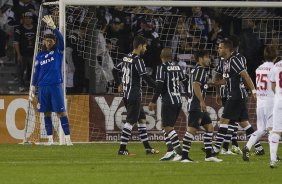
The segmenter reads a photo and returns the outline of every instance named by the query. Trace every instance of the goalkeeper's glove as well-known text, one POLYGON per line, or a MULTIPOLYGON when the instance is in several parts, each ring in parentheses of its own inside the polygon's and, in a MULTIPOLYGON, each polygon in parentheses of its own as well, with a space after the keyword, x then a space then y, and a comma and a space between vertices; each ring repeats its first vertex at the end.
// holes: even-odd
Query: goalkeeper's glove
POLYGON ((35 95, 35 89, 36 91, 35 86, 31 86, 30 88, 29 95, 29 100, 32 101, 33 101, 33 99, 35 95))
POLYGON ((54 30, 56 27, 56 26, 51 16, 49 15, 45 15, 42 19, 47 25, 48 27, 54 30))

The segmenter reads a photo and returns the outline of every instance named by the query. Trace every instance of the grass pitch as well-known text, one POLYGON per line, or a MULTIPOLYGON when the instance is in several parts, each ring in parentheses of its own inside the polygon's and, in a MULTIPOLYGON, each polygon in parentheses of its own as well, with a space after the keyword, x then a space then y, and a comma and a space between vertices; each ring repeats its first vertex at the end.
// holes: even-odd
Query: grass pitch
MULTIPOLYGON (((166 152, 164 143, 152 143, 153 146, 162 152, 158 155, 146 155, 142 144, 138 143, 129 143, 128 149, 137 155, 133 156, 118 156, 117 152, 119 145, 118 143, 97 143, 93 144, 76 144, 72 147, 62 146, 50 146, 52 147, 33 145, 0 145, 0 184, 128 184, 146 184, 170 184, 185 183, 194 184, 198 183, 205 184, 221 183, 228 184, 243 184, 247 183, 264 184, 282 183, 282 179, 281 175, 282 171, 282 165, 275 169, 270 169, 269 164, 269 151, 268 144, 263 144, 266 152, 266 156, 252 156, 250 162, 243 162, 241 155, 231 156, 220 156, 224 161, 220 163, 210 163, 204 162, 204 153, 201 151, 202 143, 193 143, 190 157, 200 163, 184 163, 168 161, 162 162, 158 160, 166 152)), ((241 147, 246 144, 242 142, 241 147)))

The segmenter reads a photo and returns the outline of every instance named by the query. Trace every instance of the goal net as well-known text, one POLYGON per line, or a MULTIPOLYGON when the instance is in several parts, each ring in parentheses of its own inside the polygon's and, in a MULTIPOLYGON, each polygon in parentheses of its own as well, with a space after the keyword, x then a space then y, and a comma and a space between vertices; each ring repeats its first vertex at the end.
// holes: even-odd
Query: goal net
MULTIPOLYGON (((156 66, 160 63, 159 53, 163 47, 172 47, 174 56, 174 61, 178 63, 188 75, 195 64, 194 53, 200 49, 210 50, 212 61, 209 71, 210 76, 213 80, 214 70, 218 62, 217 49, 218 43, 232 33, 240 36, 246 26, 246 20, 254 20, 257 28, 252 28, 251 34, 263 45, 272 44, 277 45, 281 57, 282 52, 281 35, 281 12, 277 11, 278 8, 248 8, 242 1, 242 7, 230 8, 225 7, 215 8, 216 4, 211 2, 210 7, 194 8, 190 4, 178 1, 174 4, 170 1, 165 1, 173 6, 165 7, 151 3, 154 1, 141 1, 135 5, 126 6, 126 2, 132 5, 133 1, 124 1, 117 2, 107 1, 97 3, 90 1, 81 1, 81 4, 71 0, 65 0, 63 15, 57 3, 48 3, 42 6, 39 17, 38 26, 38 38, 36 43, 38 47, 35 52, 35 56, 41 49, 43 36, 48 30, 41 21, 42 16, 50 13, 63 32, 66 45, 65 54, 64 80, 66 91, 74 92, 66 95, 68 114, 70 123, 71 137, 74 142, 109 141, 118 141, 120 137, 120 132, 126 117, 126 112, 121 95, 117 93, 111 72, 113 65, 121 61, 122 57, 129 53, 132 49, 132 40, 135 35, 142 35, 148 39, 148 49, 143 58, 148 72, 154 78, 156 66), (95 84, 95 93, 91 92, 91 84, 95 84), (64 16, 64 20, 59 22, 60 16, 64 16), (79 96, 76 92, 83 94, 79 96)), ((35 101, 29 104, 26 120, 25 142, 47 142, 43 116, 37 112, 35 101)), ((161 129, 161 119, 160 114, 161 106, 159 101, 155 112, 149 112, 147 106, 152 98, 153 90, 144 83, 142 89, 143 94, 142 101, 146 114, 149 139, 154 140, 163 140, 161 129)), ((222 107, 215 103, 215 89, 210 86, 206 100, 209 112, 216 130, 219 119, 222 113, 222 107)), ((183 94, 183 105, 182 110, 175 127, 181 138, 185 132, 188 114, 187 109, 188 100, 183 94)), ((61 143, 62 139, 59 120, 54 113, 52 117, 56 140, 61 143)), ((251 123, 256 124, 255 103, 251 97, 248 104, 251 123)), ((137 128, 134 128, 131 140, 139 140, 137 128)), ((202 135, 200 130, 195 138, 202 141, 202 135)), ((246 136, 242 133, 238 139, 245 140, 246 136)))

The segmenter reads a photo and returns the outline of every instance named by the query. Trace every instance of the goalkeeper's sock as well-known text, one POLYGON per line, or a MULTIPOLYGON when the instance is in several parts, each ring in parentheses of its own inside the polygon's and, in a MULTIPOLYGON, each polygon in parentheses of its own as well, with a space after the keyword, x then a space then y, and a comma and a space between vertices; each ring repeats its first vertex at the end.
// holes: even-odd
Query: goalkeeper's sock
POLYGON ((147 131, 146 124, 139 124, 138 122, 137 127, 138 125, 138 130, 140 139, 143 144, 146 150, 147 149, 151 149, 151 145, 150 147, 148 140, 148 136, 147 131))
POLYGON ((194 137, 191 133, 187 132, 186 132, 183 138, 183 142, 182 155, 182 159, 188 159, 188 155, 190 150, 192 141, 194 138, 194 137))
POLYGON ((44 117, 45 127, 46 131, 48 136, 53 134, 52 120, 50 116, 46 116, 44 117))
POLYGON ((173 147, 170 139, 168 135, 163 128, 162 131, 164 135, 165 142, 167 147, 167 152, 169 152, 173 151, 173 147))
POLYGON ((48 142, 52 144, 53 144, 53 135, 48 135, 48 142))
POLYGON ((132 127, 133 127, 130 123, 126 123, 125 122, 124 127, 122 131, 121 137, 120 150, 123 150, 123 152, 126 148, 126 146, 128 142, 131 135, 132 127))
POLYGON ((181 147, 179 141, 178 135, 175 130, 170 130, 172 131, 168 132, 168 136, 170 139, 172 143, 172 145, 174 149, 177 153, 177 154, 182 155, 182 152, 181 147))
POLYGON ((65 134, 66 135, 70 135, 70 131, 69 126, 68 117, 66 116, 62 117, 60 117, 61 125, 63 130, 65 134))

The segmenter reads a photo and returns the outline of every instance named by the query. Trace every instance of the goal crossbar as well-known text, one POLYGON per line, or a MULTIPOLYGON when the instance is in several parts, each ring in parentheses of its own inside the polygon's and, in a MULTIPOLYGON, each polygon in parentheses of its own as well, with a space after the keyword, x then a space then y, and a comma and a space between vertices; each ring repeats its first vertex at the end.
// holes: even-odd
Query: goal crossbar
POLYGON ((268 1, 268 2, 246 1, 148 1, 140 0, 142 1, 124 0, 85 0, 81 1, 75 0, 63 0, 62 2, 67 5, 90 5, 111 6, 165 6, 184 7, 191 6, 210 7, 258 7, 256 8, 262 7, 260 8, 274 7, 279 8, 277 7, 282 7, 282 3, 280 2, 268 1))

